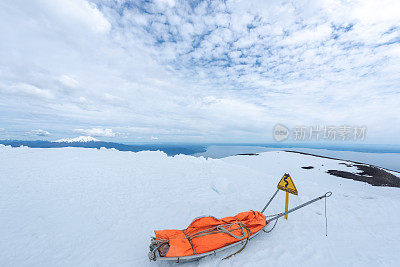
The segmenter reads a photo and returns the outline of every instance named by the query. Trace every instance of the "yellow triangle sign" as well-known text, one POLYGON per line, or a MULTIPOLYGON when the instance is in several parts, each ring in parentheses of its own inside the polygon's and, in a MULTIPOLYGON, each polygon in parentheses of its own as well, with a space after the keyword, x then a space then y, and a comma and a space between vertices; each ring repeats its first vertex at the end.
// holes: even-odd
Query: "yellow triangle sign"
POLYGON ((279 189, 295 195, 298 195, 298 192, 292 179, 290 175, 291 174, 285 173, 282 178, 278 184, 277 188, 279 189))

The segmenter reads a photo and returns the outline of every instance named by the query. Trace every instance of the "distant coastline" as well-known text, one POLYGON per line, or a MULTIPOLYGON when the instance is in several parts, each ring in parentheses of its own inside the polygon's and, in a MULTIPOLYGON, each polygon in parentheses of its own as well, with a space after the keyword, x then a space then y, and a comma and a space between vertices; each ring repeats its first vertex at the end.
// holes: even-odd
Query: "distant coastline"
POLYGON ((189 145, 181 146, 177 145, 159 144, 147 144, 133 145, 110 142, 100 141, 76 142, 56 142, 36 140, 37 141, 11 140, 0 140, 0 144, 7 145, 14 147, 26 146, 32 148, 53 148, 72 147, 95 148, 99 149, 103 147, 108 149, 113 148, 120 151, 130 151, 134 152, 145 151, 162 151, 169 156, 173 156, 178 154, 193 155, 193 154, 206 151, 206 147, 199 145, 189 145))

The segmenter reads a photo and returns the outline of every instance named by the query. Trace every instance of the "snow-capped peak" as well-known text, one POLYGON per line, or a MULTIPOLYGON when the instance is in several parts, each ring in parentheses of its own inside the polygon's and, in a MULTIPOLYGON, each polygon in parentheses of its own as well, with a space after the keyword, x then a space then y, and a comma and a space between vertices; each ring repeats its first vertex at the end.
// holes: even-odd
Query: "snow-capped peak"
POLYGON ((55 142, 64 142, 68 143, 77 142, 90 142, 101 141, 97 139, 90 136, 78 136, 80 137, 72 138, 65 138, 54 141, 55 142))

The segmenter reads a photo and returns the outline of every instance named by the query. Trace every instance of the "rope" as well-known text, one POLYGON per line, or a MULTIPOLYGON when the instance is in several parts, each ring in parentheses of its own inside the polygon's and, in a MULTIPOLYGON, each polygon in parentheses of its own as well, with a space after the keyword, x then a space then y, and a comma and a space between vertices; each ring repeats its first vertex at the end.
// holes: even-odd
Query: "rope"
MULTIPOLYGON (((199 237, 211 234, 218 232, 220 232, 228 234, 237 239, 241 239, 245 237, 246 235, 244 231, 245 230, 247 231, 247 235, 246 241, 245 243, 239 250, 232 254, 222 259, 223 260, 227 259, 239 253, 244 250, 245 246, 246 247, 251 235, 251 231, 250 230, 246 225, 239 221, 234 223, 221 225, 204 230, 196 233, 189 236, 184 232, 187 239, 188 239, 192 246, 193 250, 194 250, 191 240, 195 237, 199 237), (241 228, 243 234, 239 236, 236 235, 232 233, 234 231, 239 229, 241 228), (226 229, 236 224, 237 224, 241 227, 234 229, 228 230, 226 229)), ((264 232, 269 233, 273 231, 278 221, 278 218, 271 229, 267 231, 267 230, 262 229, 264 232)), ((279 215, 280 213, 278 214, 266 216, 269 217, 279 215)))
POLYGON ((243 229, 244 228, 243 225, 246 227, 244 224, 240 223, 238 223, 241 228, 242 232, 242 235, 238 236, 233 234, 233 229, 232 232, 223 227, 220 226, 222 225, 218 225, 216 228, 218 231, 228 234, 237 239, 241 239, 245 237, 245 233, 243 229))
POLYGON ((190 237, 186 234, 185 230, 182 230, 182 231, 186 237, 190 244, 195 255, 196 253, 197 255, 197 253, 193 245, 191 237, 190 237))
POLYGON ((249 228, 244 224, 242 223, 238 223, 242 226, 247 230, 247 236, 245 244, 236 252, 222 259, 223 260, 230 258, 230 257, 235 255, 241 252, 242 251, 243 251, 247 244, 250 238, 251 232, 249 228))
POLYGON ((273 231, 279 219, 276 219, 274 224, 273 227, 269 230, 264 230, 264 228, 262 229, 265 233, 269 233, 273 231))
POLYGON ((245 237, 245 234, 244 229, 245 225, 243 223, 239 222, 235 222, 235 223, 219 225, 218 226, 209 228, 186 237, 186 238, 190 238, 192 239, 195 237, 199 237, 207 235, 216 233, 221 232, 228 234, 237 239, 241 239, 245 237), (239 229, 242 229, 242 233, 243 233, 241 236, 237 236, 231 233, 232 232, 239 229), (234 225, 237 224, 241 227, 229 230, 225 229, 234 225))

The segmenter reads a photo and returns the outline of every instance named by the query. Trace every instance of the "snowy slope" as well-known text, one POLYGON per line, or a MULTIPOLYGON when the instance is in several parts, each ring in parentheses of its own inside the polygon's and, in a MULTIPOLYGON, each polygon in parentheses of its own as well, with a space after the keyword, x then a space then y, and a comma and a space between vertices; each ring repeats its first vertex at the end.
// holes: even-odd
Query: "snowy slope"
POLYGON ((349 151, 340 151, 321 149, 297 148, 291 148, 286 150, 291 150, 306 153, 329 157, 338 158, 345 160, 349 160, 354 161, 361 162, 374 165, 391 170, 395 171, 400 172, 400 153, 372 153, 349 151))
MULTIPOLYGON (((220 159, 208 159, 185 156, 167 157, 163 152, 140 152, 136 153, 102 149, 67 148, 47 149, 15 148, 0 146, 0 248, 0 266, 170 266, 170 264, 155 262, 150 263, 147 258, 149 239, 154 229, 185 228, 195 217, 205 214, 220 217, 232 215, 250 209, 261 209, 276 189, 276 185, 284 172, 291 172, 300 196, 290 196, 290 207, 331 191, 335 194, 328 200, 328 238, 325 234, 324 201, 319 202, 289 215, 289 221, 280 220, 274 231, 269 234, 262 233, 251 241, 244 251, 226 261, 219 261, 223 256, 232 253, 235 249, 182 266, 396 266, 400 260, 400 188, 378 187, 325 174, 326 169, 349 170, 338 161, 285 152, 266 152, 258 156, 239 156, 220 159), (315 169, 305 170, 300 167, 313 165, 315 169)), ((280 192, 272 204, 269 213, 281 212, 284 207, 284 193, 280 192)))
POLYGON ((380 153, 349 151, 344 151, 328 149, 318 149, 295 147, 279 147, 275 148, 273 147, 251 146, 238 146, 216 145, 208 146, 205 152, 197 153, 194 155, 215 158, 221 158, 242 153, 259 153, 273 151, 294 151, 312 154, 316 155, 360 162, 374 165, 394 171, 400 172, 400 153, 380 153))

